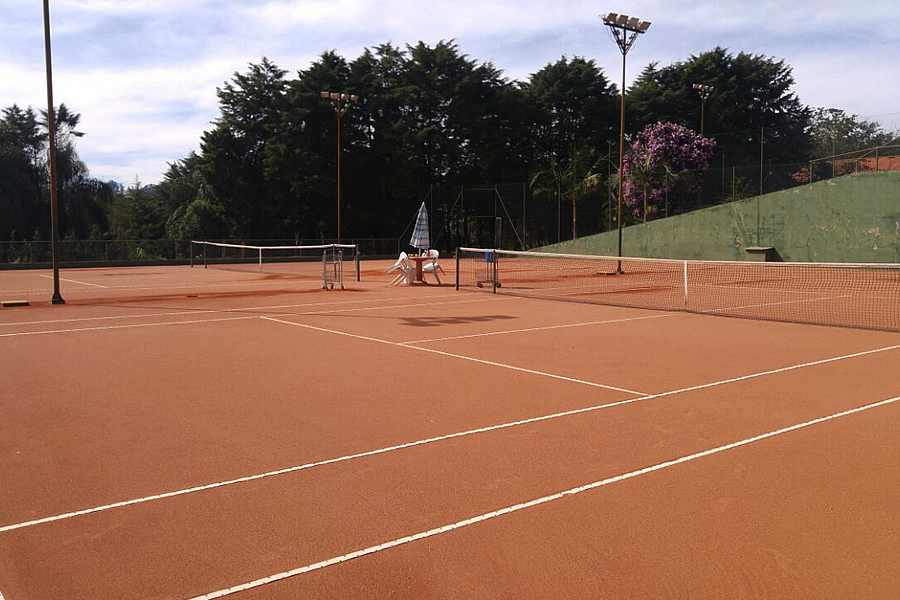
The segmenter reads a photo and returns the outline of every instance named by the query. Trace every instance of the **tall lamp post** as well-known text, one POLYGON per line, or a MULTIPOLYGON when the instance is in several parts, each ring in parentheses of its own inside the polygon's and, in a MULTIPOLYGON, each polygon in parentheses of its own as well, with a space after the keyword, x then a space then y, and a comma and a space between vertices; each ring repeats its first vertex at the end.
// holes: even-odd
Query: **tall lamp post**
POLYGON ((57 159, 55 115, 52 87, 52 72, 50 27, 49 0, 43 0, 43 12, 48 106, 47 118, 49 155, 50 179, 51 227, 51 248, 54 292, 51 300, 51 304, 65 304, 60 292, 59 263, 58 201, 57 188, 57 159))
POLYGON ((334 108, 337 118, 337 242, 340 243, 342 237, 341 232, 341 118, 351 105, 358 101, 359 96, 336 92, 320 91, 320 98, 330 100, 334 108))
MULTIPOLYGON (((622 236, 623 220, 622 216, 623 204, 623 180, 624 147, 626 64, 626 55, 633 45, 638 35, 647 31, 652 23, 637 18, 615 13, 606 13, 601 16, 605 25, 609 27, 621 52, 623 58, 622 65, 622 77, 620 111, 619 161, 618 168, 619 175, 617 216, 618 222, 618 257, 622 258, 622 236)), ((621 259, 617 268, 617 272, 622 273, 621 259)))
POLYGON ((831 114, 832 136, 832 155, 831 159, 832 165, 832 179, 834 179, 836 175, 836 147, 837 125, 837 117, 841 111, 836 108, 828 108, 827 111, 831 114))
POLYGON ((693 89, 698 91, 701 99, 701 112, 700 131, 700 135, 704 137, 705 123, 705 104, 714 88, 713 86, 696 83, 693 85, 693 89))

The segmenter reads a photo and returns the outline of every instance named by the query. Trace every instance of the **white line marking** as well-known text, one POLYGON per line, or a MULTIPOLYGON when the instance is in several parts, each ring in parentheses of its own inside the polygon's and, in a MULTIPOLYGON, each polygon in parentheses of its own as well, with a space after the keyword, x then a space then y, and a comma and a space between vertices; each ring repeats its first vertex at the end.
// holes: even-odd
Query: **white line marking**
POLYGON ((504 330, 491 332, 436 338, 414 340, 403 342, 404 345, 408 345, 483 337, 540 331, 605 324, 672 317, 679 313, 670 313, 648 316, 601 320, 577 323, 546 326, 527 328, 512 330, 504 330))
POLYGON ((808 427, 868 410, 891 404, 900 400, 900 396, 892 398, 836 413, 688 455, 572 488, 489 512, 439 527, 406 536, 318 562, 191 598, 190 600, 212 600, 320 569, 469 526, 502 516, 579 494, 609 485, 703 458, 808 427))
POLYGON ((98 327, 77 328, 58 330, 48 330, 10 333, 0 334, 0 338, 32 336, 41 335, 94 331, 103 331, 121 329, 158 327, 178 325, 219 322, 226 321, 247 320, 260 318, 257 315, 247 316, 177 321, 136 324, 113 325, 98 327))
MULTIPOLYGON (((59 277, 60 282, 61 281, 88 286, 108 289, 108 286, 97 284, 84 282, 76 280, 59 277)), ((38 276, 45 278, 52 279, 53 277, 49 275, 41 274, 38 276)))
MULTIPOLYGON (((324 305, 334 306, 335 302, 292 304, 282 305, 247 307, 224 309, 203 309, 139 314, 76 318, 18 322, 0 323, 0 327, 39 325, 63 323, 134 319, 174 316, 195 315, 219 313, 225 314, 239 312, 248 312, 268 310, 279 310, 324 305)), ((311 315, 326 314, 330 312, 343 312, 377 310, 388 310, 396 308, 406 308, 420 306, 431 306, 436 303, 422 302, 413 304, 349 308, 320 311, 309 311, 296 313, 299 315, 311 315)), ((493 299, 479 299, 444 302, 438 304, 458 304, 497 301, 493 299)), ((379 300, 344 301, 339 305, 377 302, 379 300)), ((404 300, 412 300, 412 298, 400 298, 404 300)))
POLYGON ((428 308, 432 306, 492 302, 496 299, 472 299, 470 300, 457 300, 434 302, 418 302, 402 305, 392 305, 368 307, 361 307, 346 309, 330 309, 300 313, 296 316, 306 316, 325 315, 337 313, 382 310, 387 310, 403 308, 422 307, 428 308))
POLYGON ((0 323, 0 327, 26 326, 56 324, 65 323, 90 322, 116 320, 139 319, 173 316, 194 315, 222 312, 230 312, 226 310, 196 310, 192 311, 184 311, 123 315, 61 319, 4 323, 0 323))
MULTIPOLYGON (((248 284, 258 287, 279 286, 289 285, 301 280, 296 278, 295 280, 253 281, 254 280, 218 282, 199 281, 195 283, 185 284, 174 284, 155 286, 104 286, 105 291, 99 289, 81 290, 72 290, 72 292, 81 296, 88 294, 107 294, 117 291, 152 291, 204 289, 212 287, 226 288, 231 287, 240 287, 245 289, 248 284)), ((314 287, 302 288, 302 291, 319 291, 314 287)), ((302 279, 303 282, 314 282, 316 278, 302 279)), ((318 276, 319 282, 321 284, 321 275, 318 276)), ((34 292, 47 291, 38 289, 34 292)))
POLYGON ((132 505, 178 496, 310 469, 331 464, 398 451, 437 442, 489 432, 581 414, 718 386, 746 380, 832 362, 900 349, 900 345, 895 345, 781 368, 730 379, 634 398, 515 421, 447 434, 382 448, 323 460, 247 476, 119 502, 4 526, 0 526, 0 533, 132 505))
POLYGON ((715 315, 722 312, 737 310, 742 310, 756 308, 763 308, 773 306, 780 306, 792 304, 798 304, 836 300, 850 298, 850 295, 845 295, 841 296, 834 296, 793 300, 788 300, 747 305, 732 306, 720 308, 700 309, 695 309, 691 311, 697 313, 715 315))
POLYGON ((400 347, 407 348, 487 365, 541 376, 564 381, 636 395, 642 395, 646 393, 638 391, 578 379, 506 364, 447 352, 429 348, 415 346, 400 342, 396 342, 308 325, 271 317, 261 317, 261 319, 298 327, 370 341, 400 347))

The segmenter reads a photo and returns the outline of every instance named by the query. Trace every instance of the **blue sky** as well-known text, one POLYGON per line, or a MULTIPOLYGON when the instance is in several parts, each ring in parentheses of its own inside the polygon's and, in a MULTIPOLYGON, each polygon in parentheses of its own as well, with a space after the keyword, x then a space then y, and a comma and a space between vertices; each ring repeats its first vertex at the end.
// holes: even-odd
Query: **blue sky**
MULTIPOLYGON (((594 59, 612 81, 620 80, 621 56, 598 15, 607 12, 625 13, 653 22, 628 55, 628 82, 650 61, 665 66, 719 46, 785 60, 793 69, 799 100, 812 107, 836 107, 866 119, 879 121, 891 130, 900 129, 900 7, 898 0, 870 0, 860 7, 844 0, 667 0, 618 0, 610 3, 569 0, 532 0, 526 3, 507 0, 435 0, 415 2, 408 0, 50 0, 55 103, 63 102, 83 116, 78 150, 94 177, 130 184, 137 178, 144 184, 159 182, 169 163, 199 149, 200 135, 219 114, 215 89, 264 55, 292 76, 329 49, 352 61, 366 48, 389 42, 402 47, 422 40, 432 45, 441 40, 455 39, 461 51, 479 62, 492 62, 507 78, 521 80, 564 55, 594 59)), ((46 109, 42 4, 37 0, 4 0, 0 5, 0 108, 14 104, 46 109)))

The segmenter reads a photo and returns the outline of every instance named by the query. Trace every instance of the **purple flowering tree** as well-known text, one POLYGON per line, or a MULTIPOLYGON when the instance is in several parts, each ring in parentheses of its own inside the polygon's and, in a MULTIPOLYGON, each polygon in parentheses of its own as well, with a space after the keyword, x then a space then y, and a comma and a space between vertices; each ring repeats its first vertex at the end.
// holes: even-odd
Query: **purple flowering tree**
POLYGON ((624 183, 624 201, 636 217, 646 220, 647 214, 659 211, 666 206, 668 212, 680 212, 684 210, 686 196, 698 190, 703 176, 709 168, 709 163, 716 141, 701 136, 686 127, 670 122, 649 125, 635 137, 630 151, 625 156, 623 162, 624 183), (672 194, 677 185, 679 194, 672 194))

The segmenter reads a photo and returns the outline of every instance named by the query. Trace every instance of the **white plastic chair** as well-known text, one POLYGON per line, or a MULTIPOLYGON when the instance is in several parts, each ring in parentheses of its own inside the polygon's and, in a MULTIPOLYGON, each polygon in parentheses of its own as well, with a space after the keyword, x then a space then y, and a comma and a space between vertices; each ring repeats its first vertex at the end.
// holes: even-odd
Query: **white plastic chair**
POLYGON ((422 266, 423 277, 425 273, 431 273, 435 278, 438 284, 441 285, 441 281, 438 273, 445 273, 438 261, 440 252, 434 249, 428 249, 425 254, 430 260, 422 266))
POLYGON ((397 261, 385 271, 386 275, 397 271, 397 274, 390 283, 390 285, 399 285, 402 281, 404 285, 411 285, 413 268, 406 252, 401 252, 397 261))

